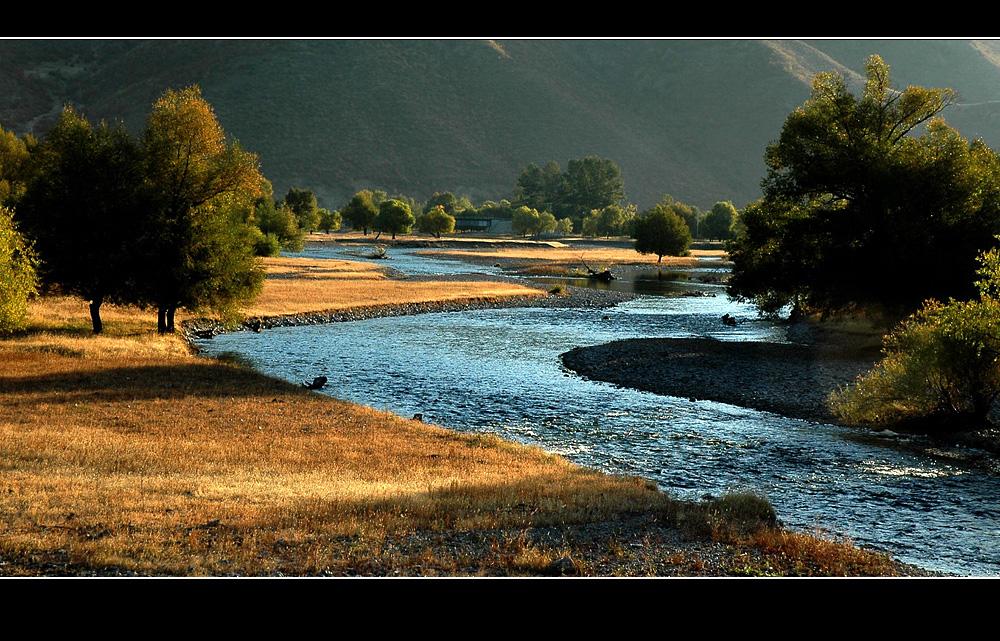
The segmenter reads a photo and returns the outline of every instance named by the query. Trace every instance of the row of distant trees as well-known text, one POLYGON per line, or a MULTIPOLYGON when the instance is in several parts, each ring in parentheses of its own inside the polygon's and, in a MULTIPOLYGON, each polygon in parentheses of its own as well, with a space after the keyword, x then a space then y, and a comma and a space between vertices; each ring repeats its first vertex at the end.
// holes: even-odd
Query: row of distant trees
POLYGON ((260 172, 258 157, 227 137, 197 86, 178 91, 168 90, 154 102, 141 135, 131 136, 122 125, 93 124, 70 106, 64 109, 55 125, 42 140, 2 132, 0 147, 0 193, 4 214, 0 219, 0 235, 10 238, 23 233, 21 241, 0 243, 12 248, 13 263, 23 290, 33 290, 37 276, 25 276, 36 267, 42 286, 88 300, 94 333, 102 332, 101 307, 106 301, 156 308, 159 332, 173 332, 176 309, 212 309, 227 318, 260 291, 265 273, 255 257, 255 249, 265 237, 257 224, 258 204, 271 200, 270 186, 260 172))
MULTIPOLYGON (((633 236, 640 213, 635 205, 625 202, 623 178, 619 166, 611 160, 593 155, 570 161, 565 173, 554 160, 541 167, 530 163, 520 173, 511 199, 487 200, 475 206, 469 197, 447 192, 436 192, 424 202, 405 195, 390 195, 383 190, 367 189, 357 192, 338 211, 319 209, 313 192, 292 188, 284 200, 273 203, 278 215, 269 211, 257 216, 266 235, 274 235, 284 249, 294 249, 301 245, 303 232, 338 230, 343 222, 364 233, 405 234, 415 230, 436 235, 453 232, 455 219, 478 218, 510 220, 515 234, 538 237, 544 234, 580 234, 588 237, 633 236), (410 215, 404 215, 402 205, 408 206, 410 215), (279 218, 281 225, 269 223, 279 218), (399 201, 390 207, 389 201, 399 201)), ((733 237, 739 215, 730 201, 719 202, 708 212, 665 195, 659 204, 682 218, 692 238, 725 240, 733 237)))

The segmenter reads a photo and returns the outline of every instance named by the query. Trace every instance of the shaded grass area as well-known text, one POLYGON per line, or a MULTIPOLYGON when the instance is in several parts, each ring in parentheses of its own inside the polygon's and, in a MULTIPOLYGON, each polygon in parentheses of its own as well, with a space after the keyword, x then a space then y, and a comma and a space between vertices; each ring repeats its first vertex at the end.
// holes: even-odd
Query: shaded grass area
POLYGON ((483 575, 816 573, 888 574, 907 570, 883 557, 831 542, 829 550, 809 537, 788 539, 764 519, 754 526, 732 525, 750 519, 712 505, 677 502, 644 479, 606 475, 539 450, 486 435, 465 435, 317 394, 255 372, 237 363, 198 359, 180 337, 156 335, 154 319, 131 308, 106 308, 106 335, 95 337, 80 329, 77 313, 86 303, 62 297, 33 302, 30 330, 0 342, 0 575, 239 575, 464 574, 483 575), (839 566, 825 558, 846 559, 839 566))

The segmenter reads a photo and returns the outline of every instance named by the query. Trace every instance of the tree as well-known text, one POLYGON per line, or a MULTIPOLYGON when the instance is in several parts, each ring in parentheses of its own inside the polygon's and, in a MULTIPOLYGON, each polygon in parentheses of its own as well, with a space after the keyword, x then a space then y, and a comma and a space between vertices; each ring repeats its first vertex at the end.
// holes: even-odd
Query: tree
POLYGON ((415 219, 408 204, 396 199, 390 199, 381 203, 374 227, 379 233, 390 232, 393 239, 399 234, 405 234, 410 233, 411 229, 415 223, 415 219))
POLYGON ((431 234, 438 238, 443 234, 453 233, 455 229, 456 218, 448 214, 443 206, 439 205, 423 214, 417 219, 417 229, 422 232, 431 234))
POLYGON ((450 215, 454 215, 460 208, 458 198, 452 192, 435 192, 427 201, 423 208, 423 213, 426 214, 432 211, 438 207, 442 208, 444 212, 450 215))
POLYGON ((318 229, 322 230, 326 233, 339 230, 342 225, 342 214, 338 211, 331 211, 321 208, 319 211, 319 222, 318 229))
POLYGON ((550 160, 542 169, 532 163, 523 169, 517 180, 515 188, 515 203, 540 211, 546 210, 555 211, 564 200, 565 188, 565 177, 558 163, 550 160))
POLYGON ((619 205, 613 204, 597 210, 593 210, 583 219, 582 226, 584 235, 595 237, 600 236, 607 237, 624 234, 626 226, 634 215, 619 205))
POLYGON ((660 204, 643 213, 637 220, 635 225, 636 251, 642 254, 654 254, 658 256, 658 263, 662 262, 662 256, 667 255, 677 256, 686 253, 691 241, 691 235, 687 225, 681 217, 668 206, 660 204))
POLYGON ((711 239, 727 240, 731 238, 733 230, 737 217, 737 210, 731 201, 721 201, 716 203, 710 211, 705 216, 701 224, 701 235, 706 238, 711 239))
POLYGON ((36 293, 37 281, 35 270, 37 259, 32 247, 19 233, 10 209, 0 206, 0 334, 8 334, 23 327, 27 316, 27 302, 29 297, 36 293))
POLYGON ((0 127, 0 205, 13 205, 23 193, 28 179, 30 148, 35 145, 35 141, 32 137, 18 138, 13 132, 9 132, 0 127))
POLYGON ((281 248, 287 251, 296 252, 302 251, 304 244, 305 233, 299 226, 298 219, 294 212, 284 203, 276 204, 269 190, 265 185, 265 195, 256 199, 253 206, 253 220, 264 236, 272 236, 278 240, 281 248))
POLYGON ((884 358, 869 372, 861 376, 851 385, 832 393, 829 400, 830 409, 846 423, 916 428, 925 431, 978 429, 985 426, 989 412, 1000 393, 1000 254, 995 248, 980 255, 977 286, 979 296, 977 300, 940 303, 932 298, 884 339, 884 358))
POLYGON ((970 143, 937 116, 955 98, 952 91, 911 86, 900 92, 890 88, 888 66, 876 55, 866 61, 867 82, 860 98, 850 93, 843 77, 829 73, 816 75, 810 100, 789 115, 778 139, 764 154, 768 170, 761 201, 746 209, 740 221, 745 230, 729 245, 734 268, 729 288, 731 297, 755 302, 766 313, 790 303, 796 311, 826 314, 860 309, 892 319, 906 316, 928 298, 971 297, 976 254, 993 246, 995 233, 1000 232, 1000 158, 980 140, 970 143))
POLYGON ((88 301, 93 333, 101 333, 104 326, 99 312, 104 302, 139 304, 143 302, 137 278, 146 253, 139 241, 149 222, 146 217, 151 205, 150 193, 144 189, 143 157, 140 147, 121 125, 113 128, 103 123, 94 129, 89 121, 70 107, 66 107, 33 156, 34 174, 19 202, 18 213, 44 262, 39 273, 45 283, 58 285, 64 293, 78 295, 88 301))
POLYGON ((611 160, 592 155, 581 159, 569 161, 565 177, 565 197, 562 202, 572 215, 581 216, 594 209, 601 209, 611 205, 619 205, 624 199, 624 187, 620 169, 616 163, 611 160))
POLYGON ((570 235, 573 231, 573 221, 570 217, 566 217, 559 220, 555 231, 561 235, 570 235))
POLYGON ((284 204, 293 211, 297 219, 299 228, 306 233, 314 231, 319 227, 320 219, 319 209, 317 199, 314 193, 309 190, 291 187, 286 195, 284 199, 284 204))
POLYGON ((147 294, 157 307, 159 332, 174 332, 174 314, 177 308, 212 309, 226 316, 258 293, 263 282, 263 271, 254 258, 252 230, 245 222, 246 212, 265 191, 257 157, 226 137, 210 106, 196 85, 179 91, 167 90, 153 105, 143 137, 147 184, 154 197, 150 224, 142 246, 149 259, 149 268, 143 276, 147 294))
POLYGON ((554 215, 549 212, 539 212, 526 206, 521 206, 514 211, 512 222, 512 228, 515 233, 523 235, 531 234, 538 238, 544 233, 550 232, 555 230, 557 226, 557 222, 554 215))
POLYGON ((355 230, 362 229, 365 236, 368 235, 369 229, 373 227, 376 218, 379 212, 378 206, 375 202, 375 194, 369 190, 363 190, 356 193, 346 205, 341 210, 343 215, 355 230))

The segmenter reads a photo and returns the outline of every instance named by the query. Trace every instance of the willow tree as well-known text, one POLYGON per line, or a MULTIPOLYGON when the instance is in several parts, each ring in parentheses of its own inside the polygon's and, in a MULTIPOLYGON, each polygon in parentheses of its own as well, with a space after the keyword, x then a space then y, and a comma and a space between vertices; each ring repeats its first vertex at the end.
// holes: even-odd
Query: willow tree
POLYGON ((174 332, 174 313, 180 307, 192 309, 208 308, 225 312, 252 298, 259 291, 264 274, 253 258, 253 237, 242 210, 253 207, 255 199, 263 195, 265 182, 259 170, 258 157, 227 137, 208 102, 203 98, 197 85, 180 90, 167 90, 153 105, 143 137, 147 182, 153 201, 148 232, 143 243, 149 262, 143 279, 150 299, 158 309, 158 328, 160 332, 174 332))

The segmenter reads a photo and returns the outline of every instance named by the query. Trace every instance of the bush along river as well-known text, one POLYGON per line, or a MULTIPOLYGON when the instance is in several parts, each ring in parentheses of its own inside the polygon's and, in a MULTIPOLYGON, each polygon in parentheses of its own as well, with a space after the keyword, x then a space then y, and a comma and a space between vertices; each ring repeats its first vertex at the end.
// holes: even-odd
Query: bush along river
MULTIPOLYGON (((504 438, 543 447, 579 463, 610 472, 648 477, 676 496, 694 499, 747 488, 766 495, 787 527, 848 537, 859 545, 887 551, 899 559, 927 569, 963 575, 1000 575, 1000 474, 963 447, 932 452, 918 445, 919 438, 863 431, 781 416, 720 403, 658 395, 581 378, 563 367, 559 355, 573 348, 629 338, 665 337, 788 342, 786 326, 759 319, 753 307, 728 301, 721 286, 675 280, 663 287, 668 294, 682 287, 718 295, 698 297, 645 294, 607 309, 521 307, 386 317, 332 324, 274 328, 261 333, 237 332, 196 342, 205 355, 237 353, 265 373, 293 381, 329 376, 328 394, 409 417, 421 412, 424 420, 462 431, 493 433, 504 438), (718 319, 727 313, 741 321, 733 328, 718 319)), ((417 274, 472 271, 461 263, 409 255, 417 274)), ((388 260, 392 267, 407 272, 405 261, 388 260)))

